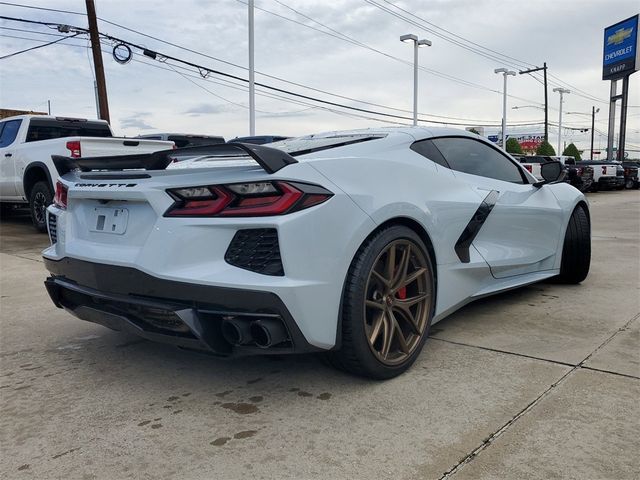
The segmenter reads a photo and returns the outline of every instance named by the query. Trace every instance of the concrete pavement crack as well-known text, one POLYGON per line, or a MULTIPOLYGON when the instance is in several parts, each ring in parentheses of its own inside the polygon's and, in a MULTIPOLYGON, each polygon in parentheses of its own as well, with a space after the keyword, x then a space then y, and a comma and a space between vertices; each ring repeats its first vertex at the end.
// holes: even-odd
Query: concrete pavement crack
MULTIPOLYGON (((450 478, 454 475, 464 466, 469 463, 478 455, 511 427, 520 418, 530 411, 548 395, 553 390, 572 374, 581 368, 588 369, 588 367, 583 367, 584 363, 605 346, 619 333, 627 329, 631 323, 640 317, 640 313, 636 315, 618 329, 591 352, 580 362, 574 366, 546 389, 537 397, 498 429, 483 440, 478 446, 442 475, 438 480, 445 480, 450 478)), ((500 352, 520 356, 529 356, 508 352, 500 352)), ((483 349, 497 351, 484 347, 476 347, 483 349)), ((553 363, 565 364, 558 362, 547 360, 553 363)), ((448 342, 452 344, 457 342, 448 342)), ((537 357, 528 357, 532 359, 537 357)))

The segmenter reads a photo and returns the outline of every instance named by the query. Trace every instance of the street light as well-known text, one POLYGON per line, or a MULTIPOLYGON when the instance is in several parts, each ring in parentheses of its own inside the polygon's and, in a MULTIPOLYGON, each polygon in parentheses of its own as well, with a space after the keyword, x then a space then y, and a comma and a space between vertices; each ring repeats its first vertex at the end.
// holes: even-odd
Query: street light
POLYGON ((419 40, 417 36, 413 34, 401 35, 400 40, 405 43, 414 42, 414 88, 413 111, 413 125, 416 126, 417 124, 418 108, 418 48, 424 46, 431 46, 432 42, 428 40, 423 39, 419 40))
POLYGON ((505 142, 506 136, 506 128, 507 106, 507 78, 509 75, 513 76, 517 75, 515 71, 511 71, 506 68, 498 68, 493 71, 497 74, 502 72, 504 80, 503 93, 503 106, 502 129, 502 147, 506 148, 505 142))
POLYGON ((563 95, 571 93, 569 89, 558 87, 553 89, 554 92, 558 92, 560 94, 559 111, 559 117, 558 126, 559 130, 558 135, 558 143, 557 154, 560 155, 561 149, 562 125, 562 113, 563 99, 563 95))

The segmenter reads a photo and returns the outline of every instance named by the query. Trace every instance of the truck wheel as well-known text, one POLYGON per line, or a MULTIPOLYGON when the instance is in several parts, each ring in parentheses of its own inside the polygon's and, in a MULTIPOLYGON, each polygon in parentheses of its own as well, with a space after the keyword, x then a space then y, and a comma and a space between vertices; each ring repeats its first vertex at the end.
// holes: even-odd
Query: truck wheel
POLYGON ((33 225, 39 232, 46 233, 47 231, 47 207, 52 203, 53 195, 47 182, 43 181, 38 181, 33 187, 30 194, 29 204, 33 225))
POLYGON ((435 305, 434 271, 428 251, 419 236, 407 227, 396 225, 379 232, 362 245, 351 264, 344 288, 342 310, 342 344, 340 350, 328 353, 329 364, 354 374, 376 379, 386 379, 394 377, 408 369, 420 353, 427 337, 435 305))
POLYGON ((561 266, 559 275, 557 279, 559 283, 576 284, 584 280, 587 276, 590 268, 591 250, 591 245, 590 224, 588 214, 583 206, 579 205, 575 209, 572 214, 568 224, 563 246, 561 266))
POLYGON ((633 179, 630 179, 626 180, 624 187, 626 189, 633 189, 634 187, 634 183, 633 179))

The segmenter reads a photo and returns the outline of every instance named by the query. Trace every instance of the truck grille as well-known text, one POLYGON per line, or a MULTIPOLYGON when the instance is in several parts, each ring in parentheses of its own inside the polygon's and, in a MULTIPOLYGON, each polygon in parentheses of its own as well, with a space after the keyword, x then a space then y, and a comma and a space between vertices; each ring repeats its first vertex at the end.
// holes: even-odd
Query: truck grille
POLYGON ((48 219, 49 235, 51 243, 52 244, 56 243, 57 241, 57 216, 49 212, 48 213, 48 219))
POLYGON ((225 261, 231 265, 258 273, 267 275, 278 276, 283 276, 284 272, 280 254, 277 229, 247 229, 240 230, 236 233, 225 254, 225 261))

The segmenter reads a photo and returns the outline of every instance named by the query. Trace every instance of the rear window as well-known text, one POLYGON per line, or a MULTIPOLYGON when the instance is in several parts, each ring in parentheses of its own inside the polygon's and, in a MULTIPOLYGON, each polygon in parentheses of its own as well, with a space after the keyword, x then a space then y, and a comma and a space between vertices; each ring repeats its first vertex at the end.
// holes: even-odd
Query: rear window
POLYGON ((191 146, 197 146, 219 144, 226 143, 223 137, 194 136, 180 135, 169 135, 168 138, 169 141, 174 141, 175 145, 179 148, 191 146))
POLYGON ((26 141, 29 142, 76 136, 93 137, 113 137, 108 125, 100 122, 82 121, 73 121, 49 119, 32 119, 27 133, 26 141))
POLYGON ((284 140, 267 145, 274 148, 284 151, 293 156, 302 155, 320 151, 349 145, 373 140, 387 136, 385 135, 338 135, 329 137, 324 136, 320 137, 311 136, 294 138, 284 140))

